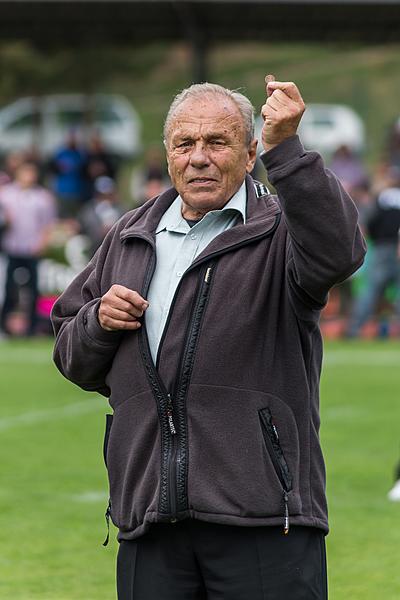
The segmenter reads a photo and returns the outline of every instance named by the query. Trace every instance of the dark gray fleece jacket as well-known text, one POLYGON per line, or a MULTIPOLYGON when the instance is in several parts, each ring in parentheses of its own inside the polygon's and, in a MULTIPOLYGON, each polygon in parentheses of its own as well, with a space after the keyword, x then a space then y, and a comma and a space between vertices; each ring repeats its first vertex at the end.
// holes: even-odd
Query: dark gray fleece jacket
POLYGON ((262 156, 278 197, 262 193, 251 177, 247 175, 247 221, 219 234, 195 260, 183 276, 175 294, 155 363, 151 360, 145 325, 137 332, 107 332, 100 327, 97 316, 100 298, 114 283, 125 285, 146 297, 155 264, 155 231, 160 218, 178 194, 174 188, 126 215, 114 227, 89 265, 71 284, 56 302, 52 316, 56 337, 54 359, 61 372, 80 387, 109 396, 114 418, 108 417, 105 440, 105 455, 109 478, 112 520, 119 529, 119 539, 133 539, 143 534, 152 522, 172 522, 189 517, 211 522, 247 526, 281 524, 287 533, 290 524, 313 526, 328 531, 324 464, 319 441, 319 382, 323 348, 318 323, 329 289, 355 271, 363 261, 365 246, 357 224, 357 210, 333 174, 325 170, 319 154, 305 151, 296 135, 262 156))

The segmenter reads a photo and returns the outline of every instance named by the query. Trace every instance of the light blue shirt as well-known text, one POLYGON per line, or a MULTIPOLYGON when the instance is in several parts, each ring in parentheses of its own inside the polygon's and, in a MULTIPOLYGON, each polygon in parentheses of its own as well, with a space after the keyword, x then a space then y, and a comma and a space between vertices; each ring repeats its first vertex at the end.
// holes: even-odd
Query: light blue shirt
POLYGON ((230 228, 240 219, 246 223, 246 185, 244 181, 239 190, 222 209, 210 211, 197 223, 191 228, 181 214, 182 200, 180 196, 177 197, 162 217, 156 230, 156 268, 152 279, 147 297, 149 304, 146 314, 146 325, 151 353, 155 363, 160 341, 176 289, 184 273, 194 260, 217 235, 230 228))

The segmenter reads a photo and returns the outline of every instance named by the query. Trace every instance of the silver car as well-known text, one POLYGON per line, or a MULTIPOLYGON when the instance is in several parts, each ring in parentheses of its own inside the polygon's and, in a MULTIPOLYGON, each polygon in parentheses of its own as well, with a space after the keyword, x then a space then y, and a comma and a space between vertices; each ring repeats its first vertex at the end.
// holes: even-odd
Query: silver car
POLYGON ((81 141, 86 141, 94 131, 99 134, 109 152, 121 158, 133 158, 141 152, 141 124, 137 113, 129 101, 122 96, 102 94, 89 95, 79 94, 63 94, 21 98, 0 109, 0 154, 3 155, 11 151, 23 151, 34 147, 45 157, 49 157, 64 141, 69 131, 74 128, 81 141))

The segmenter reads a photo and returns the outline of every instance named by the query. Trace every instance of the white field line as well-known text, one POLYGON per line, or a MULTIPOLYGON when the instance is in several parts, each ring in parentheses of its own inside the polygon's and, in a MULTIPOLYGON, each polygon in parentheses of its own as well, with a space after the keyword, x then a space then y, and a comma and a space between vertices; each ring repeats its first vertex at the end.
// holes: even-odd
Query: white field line
MULTIPOLYGON (((3 431, 23 426, 28 426, 42 422, 55 421, 101 410, 105 410, 107 406, 101 400, 90 398, 90 399, 46 410, 31 411, 18 415, 0 419, 0 431, 3 431)), ((358 350, 350 349, 345 350, 325 352, 323 363, 324 367, 346 366, 350 367, 367 366, 371 368, 375 366, 400 367, 400 350, 390 350, 382 349, 382 351, 358 350)), ((37 364, 43 364, 52 362, 50 352, 40 350, 34 352, 22 349, 13 349, 9 354, 0 356, 0 364, 6 364, 23 362, 37 364)))
POLYGON ((106 502, 108 498, 108 494, 106 490, 100 491, 96 491, 86 491, 68 496, 68 499, 80 503, 102 503, 106 502))
POLYGON ((107 405, 101 400, 91 398, 87 400, 51 409, 25 412, 19 415, 4 418, 0 419, 0 431, 3 431, 24 426, 30 426, 39 423, 54 421, 77 416, 106 409, 107 405))
POLYGON ((356 350, 350 350, 338 351, 328 351, 324 354, 324 358, 323 362, 324 366, 349 366, 347 367, 364 366, 373 367, 375 366, 400 367, 400 350, 384 350, 380 351, 356 350))
MULTIPOLYGON (((372 351, 367 349, 353 349, 349 348, 345 350, 327 350, 324 354, 324 365, 369 366, 400 366, 400 350, 386 349, 372 351)), ((0 343, 0 365, 23 363, 32 364, 53 364, 52 359, 52 350, 32 350, 20 348, 16 349, 8 348, 5 354, 1 352, 2 348, 0 343)))
POLYGON ((15 349, 2 347, 0 343, 0 365, 15 364, 23 363, 30 364, 52 364, 52 349, 44 350, 32 350, 19 348, 15 349))

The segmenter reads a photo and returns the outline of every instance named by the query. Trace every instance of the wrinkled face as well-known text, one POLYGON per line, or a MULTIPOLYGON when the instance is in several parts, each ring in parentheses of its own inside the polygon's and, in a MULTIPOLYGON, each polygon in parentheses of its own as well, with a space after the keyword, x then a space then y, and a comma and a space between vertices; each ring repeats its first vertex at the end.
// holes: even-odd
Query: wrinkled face
POLYGON ((252 171, 256 158, 256 139, 247 145, 243 119, 234 101, 222 96, 206 94, 202 97, 187 99, 179 106, 172 118, 166 142, 168 169, 173 184, 183 200, 182 215, 187 218, 198 218, 211 210, 222 208, 239 189, 247 172, 252 171))

